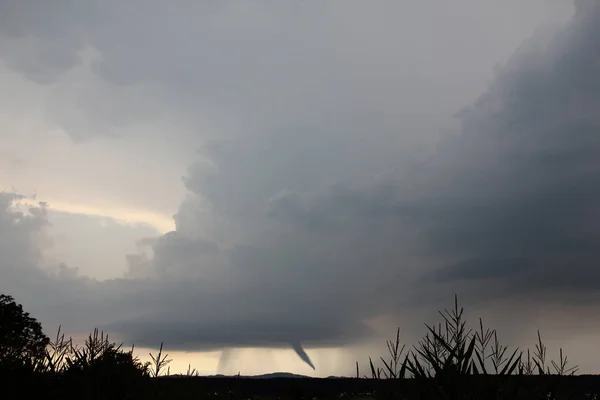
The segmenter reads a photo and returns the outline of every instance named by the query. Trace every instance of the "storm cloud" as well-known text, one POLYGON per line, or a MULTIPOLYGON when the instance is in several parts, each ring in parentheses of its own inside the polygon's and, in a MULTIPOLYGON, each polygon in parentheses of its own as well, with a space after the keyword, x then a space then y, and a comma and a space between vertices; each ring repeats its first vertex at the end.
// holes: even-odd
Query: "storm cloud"
MULTIPOLYGON (((16 1, 1 7, 2 59, 10 69, 37 84, 52 88, 57 100, 48 104, 46 117, 79 143, 109 136, 118 143, 140 119, 179 128, 140 135, 154 145, 156 138, 198 150, 181 182, 187 193, 174 217, 175 231, 139 240, 140 251, 127 255, 129 267, 122 278, 102 281, 80 275, 73 266, 60 265, 55 273, 46 270, 40 248, 51 245, 41 239, 50 226, 44 204, 25 217, 9 207, 16 198, 4 194, 2 220, 2 283, 50 324, 63 323, 78 331, 98 325, 137 345, 155 346, 163 340, 170 348, 191 351, 241 347, 290 347, 314 369, 303 347, 333 347, 361 343, 375 334, 366 321, 386 314, 404 322, 458 293, 480 309, 528 299, 520 313, 534 315, 548 299, 592 313, 598 293, 600 250, 600 163, 600 6, 595 1, 577 1, 573 17, 566 24, 513 30, 503 47, 509 60, 496 68, 486 90, 480 91, 496 57, 490 42, 474 40, 472 30, 481 29, 474 20, 461 20, 462 11, 499 24, 515 16, 499 6, 473 0, 431 9, 419 1, 404 7, 395 2, 381 2, 378 7, 349 2, 344 7, 304 2, 270 5, 259 3, 186 3, 167 8, 162 2, 105 2, 101 7, 85 2, 64 2, 60 7, 16 1)), ((520 5, 535 15, 545 6, 539 1, 520 5)))

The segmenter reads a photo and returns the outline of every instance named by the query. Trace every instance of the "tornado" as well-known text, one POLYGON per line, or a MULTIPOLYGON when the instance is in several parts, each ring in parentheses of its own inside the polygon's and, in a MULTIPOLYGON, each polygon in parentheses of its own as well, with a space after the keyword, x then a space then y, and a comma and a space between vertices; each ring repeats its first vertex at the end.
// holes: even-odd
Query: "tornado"
POLYGON ((217 368, 217 373, 222 374, 226 374, 229 369, 231 363, 232 353, 232 349, 226 348, 221 351, 221 353, 217 368))
POLYGON ((315 371, 315 367, 312 362, 310 358, 303 348, 299 342, 291 342, 290 344, 298 356, 307 364, 315 371))

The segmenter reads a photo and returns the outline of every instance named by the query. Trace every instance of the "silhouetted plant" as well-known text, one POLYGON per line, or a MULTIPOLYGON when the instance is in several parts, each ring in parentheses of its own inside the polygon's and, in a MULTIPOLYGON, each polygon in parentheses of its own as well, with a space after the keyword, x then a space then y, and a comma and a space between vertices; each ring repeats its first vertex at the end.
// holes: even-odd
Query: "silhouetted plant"
MULTIPOLYGON (((379 398, 410 399, 418 398, 431 399, 544 399, 559 398, 559 378, 564 375, 574 375, 578 366, 569 367, 567 358, 560 349, 558 362, 550 361, 554 375, 548 364, 546 347, 543 343, 539 331, 533 356, 528 349, 526 358, 518 349, 511 352, 499 341, 497 331, 485 328, 480 317, 478 330, 467 329, 462 310, 455 295, 454 308, 440 313, 444 320, 436 325, 425 324, 427 332, 408 353, 400 342, 400 329, 397 330, 395 340, 386 341, 389 358, 379 357, 384 367, 379 367, 369 358, 371 377, 377 380, 374 395, 379 398), (524 375, 540 375, 528 379, 536 385, 523 386, 524 375), (412 394, 407 397, 407 389, 412 394)), ((149 377, 158 377, 170 374, 168 354, 163 354, 163 342, 156 356, 150 353, 151 362, 142 363, 134 354, 134 347, 129 351, 110 341, 108 335, 95 329, 81 346, 74 344, 72 339, 66 339, 59 326, 55 340, 46 339, 39 323, 22 310, 10 296, 1 295, 0 341, 0 366, 6 374, 0 374, 0 379, 12 379, 12 385, 27 395, 45 393, 46 397, 77 398, 153 398, 171 398, 169 391, 174 388, 171 380, 150 380, 149 377)), ((198 376, 198 371, 188 366, 187 373, 180 375, 189 377, 198 376)), ((359 363, 356 362, 356 376, 360 377, 359 363)))
MULTIPOLYGON (((163 347, 163 343, 162 341, 158 353, 155 357, 151 352, 149 354, 152 360, 151 368, 151 372, 153 377, 158 377, 163 369, 173 360, 168 358, 167 360, 168 354, 162 355, 163 347)), ((169 376, 170 369, 167 373, 169 376)))
MULTIPOLYGON (((479 390, 485 390, 485 393, 479 392, 479 398, 516 398, 521 389, 517 381, 513 379, 511 385, 505 387, 501 383, 506 381, 503 377, 519 375, 532 375, 536 372, 543 377, 550 378, 551 370, 546 364, 547 352, 538 330, 538 339, 533 357, 527 349, 527 358, 523 360, 523 352, 517 349, 508 354, 508 347, 499 343, 497 330, 484 329, 482 318, 479 318, 479 331, 468 330, 463 315, 464 309, 458 306, 458 299, 455 295, 454 310, 439 312, 444 322, 431 326, 426 323, 427 333, 400 362, 404 346, 400 347, 399 329, 395 341, 387 341, 388 349, 391 359, 389 363, 382 357, 383 369, 376 366, 369 357, 369 364, 372 379, 402 379, 411 376, 417 384, 421 398, 471 398, 475 391, 474 377, 479 376, 479 390)), ((535 393, 527 392, 527 395, 547 397, 551 393, 556 393, 558 381, 544 378, 540 381, 535 393)), ((568 367, 568 361, 561 348, 559 354, 559 362, 550 362, 558 375, 574 375, 578 366, 568 367)), ((357 377, 359 368, 357 362, 357 377)))
POLYGON ((50 341, 46 349, 43 367, 44 372, 55 374, 63 373, 67 366, 66 361, 68 356, 70 355, 73 348, 73 342, 71 338, 65 339, 64 333, 61 333, 61 326, 58 327, 56 338, 50 341))
POLYGON ((40 323, 26 312, 24 312, 21 304, 16 303, 13 297, 5 294, 0 294, 0 363, 4 364, 11 363, 12 365, 21 364, 34 368, 35 366, 44 355, 47 346, 49 342, 49 338, 44 334, 40 323))
POLYGON ((149 371, 149 363, 143 363, 133 355, 134 347, 129 351, 123 350, 122 345, 117 345, 109 340, 109 336, 95 329, 88 337, 82 346, 77 346, 71 343, 71 347, 64 356, 64 362, 60 371, 59 380, 63 393, 68 393, 79 398, 130 398, 140 392, 146 385, 147 380, 150 376, 149 371))
POLYGON ((188 364, 188 368, 187 371, 185 375, 188 377, 195 377, 199 376, 199 372, 194 368, 192 370, 191 365, 192 364, 188 364))
POLYGON ((391 379, 400 379, 404 378, 406 374, 407 366, 408 355, 406 355, 403 362, 401 362, 401 358, 405 348, 405 344, 399 347, 400 343, 400 330, 398 327, 396 336, 395 341, 390 340, 386 341, 387 348, 390 355, 390 360, 388 364, 381 356, 382 363, 383 362, 385 367, 384 374, 386 378, 391 379))
POLYGON ((555 369, 556 373, 559 375, 573 375, 578 371, 578 367, 576 366, 571 367, 567 368, 568 361, 566 356, 565 355, 563 359, 563 351, 561 347, 559 350, 559 363, 558 365, 555 361, 551 361, 552 364, 555 369))

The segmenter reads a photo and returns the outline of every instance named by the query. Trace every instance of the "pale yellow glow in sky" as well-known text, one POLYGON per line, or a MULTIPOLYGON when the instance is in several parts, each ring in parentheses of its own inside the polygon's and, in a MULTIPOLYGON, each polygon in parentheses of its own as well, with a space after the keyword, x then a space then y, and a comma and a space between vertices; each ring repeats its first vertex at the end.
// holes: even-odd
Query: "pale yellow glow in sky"
MULTIPOLYGON (((316 367, 314 371, 301 361, 292 349, 285 349, 240 348, 231 350, 230 363, 226 370, 221 372, 225 375, 236 375, 239 371, 240 375, 257 375, 278 372, 284 372, 293 371, 298 374, 317 377, 325 377, 340 374, 340 371, 348 371, 347 376, 355 370, 355 364, 358 354, 354 354, 350 349, 332 348, 306 349, 316 367)), ((219 373, 218 368, 221 351, 203 352, 183 352, 169 351, 165 343, 164 352, 172 360, 169 365, 171 374, 185 374, 189 367, 197 370, 200 375, 213 375, 219 373)), ((142 348, 136 349, 135 354, 143 361, 150 361, 149 353, 157 355, 157 349, 142 348)))
MULTIPOLYGON (((258 375, 279 372, 288 372, 292 371, 297 374, 316 377, 338 376, 342 374, 350 376, 355 374, 357 360, 365 368, 363 372, 367 373, 368 366, 362 364, 371 356, 382 354, 383 348, 368 346, 364 347, 332 348, 305 348, 317 370, 313 370, 301 360, 291 348, 243 348, 229 349, 229 362, 222 371, 218 370, 222 350, 199 352, 173 351, 169 349, 169 344, 165 343, 163 349, 163 355, 172 360, 168 365, 170 374, 185 374, 189 368, 194 369, 201 375, 215 375, 219 373, 226 375, 258 375)), ((134 349, 134 353, 142 362, 151 361, 150 353, 156 357, 158 353, 158 348, 136 347, 134 349)), ((83 345, 89 335, 81 333, 81 334, 70 335, 76 344, 83 345)), ((129 345, 124 345, 122 349, 129 350, 129 345)), ((110 342, 115 342, 114 337, 109 336, 110 342)))
POLYGON ((31 199, 25 199, 20 202, 24 207, 37 206, 39 202, 46 202, 51 210, 62 212, 108 218, 112 219, 117 222, 127 225, 144 224, 150 225, 162 234, 175 230, 175 225, 172 217, 145 210, 121 207, 117 205, 104 205, 100 206, 83 204, 77 204, 44 198, 36 198, 35 200, 31 199))

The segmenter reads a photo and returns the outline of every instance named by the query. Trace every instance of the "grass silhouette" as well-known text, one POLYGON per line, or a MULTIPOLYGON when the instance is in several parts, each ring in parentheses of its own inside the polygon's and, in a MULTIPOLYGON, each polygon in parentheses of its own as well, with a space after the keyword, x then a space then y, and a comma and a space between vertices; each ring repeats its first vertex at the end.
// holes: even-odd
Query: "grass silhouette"
MULTIPOLYGON (((546 348, 538 331, 538 341, 532 356, 529 349, 525 352, 517 349, 507 353, 508 347, 500 344, 496 330, 484 329, 483 320, 479 318, 479 328, 467 330, 463 307, 459 307, 457 296, 455 294, 453 309, 439 312, 443 319, 436 327, 425 324, 428 330, 426 334, 410 352, 405 352, 406 345, 400 346, 400 327, 397 331, 395 340, 386 341, 390 359, 379 358, 383 367, 376 366, 371 357, 369 360, 370 378, 374 380, 402 380, 411 379, 412 387, 418 391, 414 398, 467 399, 475 398, 506 399, 530 398, 553 399, 560 393, 560 383, 565 381, 555 377, 574 376, 578 369, 577 365, 569 367, 567 357, 563 355, 563 348, 559 349, 559 362, 551 361, 548 366, 546 348), (535 379, 536 386, 525 385, 525 377, 534 375, 542 378, 535 379)), ((357 379, 360 375, 358 361, 356 367, 357 379)))
MULTIPOLYGON (((547 349, 538 330, 537 342, 533 351, 515 349, 511 351, 499 342, 497 330, 485 328, 480 317, 477 329, 467 329, 464 312, 455 295, 453 309, 441 311, 442 321, 436 325, 427 325, 427 334, 409 350, 400 340, 400 328, 397 329, 395 339, 386 341, 389 356, 379 358, 377 363, 369 358, 369 375, 360 376, 360 363, 356 362, 356 378, 340 379, 279 379, 257 380, 239 378, 214 378, 202 377, 190 366, 185 374, 171 375, 168 365, 172 360, 164 353, 162 342, 156 355, 150 353, 151 361, 142 362, 134 354, 134 347, 127 349, 110 341, 108 335, 95 329, 86 339, 83 345, 77 345, 59 329, 54 339, 48 340, 45 350, 35 354, 25 353, 18 359, 0 358, 0 381, 2 398, 9 398, 114 399, 237 398, 241 399, 326 398, 451 399, 599 399, 600 383, 597 377, 576 376, 577 366, 571 366, 560 348, 558 361, 548 361, 547 349)), ((0 327, 8 322, 3 312, 0 316, 0 327)))

